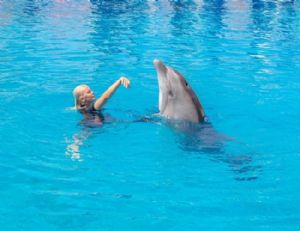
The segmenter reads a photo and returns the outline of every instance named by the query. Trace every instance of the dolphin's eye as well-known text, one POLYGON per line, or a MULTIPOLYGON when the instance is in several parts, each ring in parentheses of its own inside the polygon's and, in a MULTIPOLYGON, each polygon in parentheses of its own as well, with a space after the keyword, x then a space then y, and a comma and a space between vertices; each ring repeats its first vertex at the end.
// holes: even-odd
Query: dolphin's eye
POLYGON ((171 96, 173 96, 173 92, 170 90, 169 89, 168 94, 171 96))
POLYGON ((186 82, 185 80, 185 85, 188 86, 187 80, 186 82))

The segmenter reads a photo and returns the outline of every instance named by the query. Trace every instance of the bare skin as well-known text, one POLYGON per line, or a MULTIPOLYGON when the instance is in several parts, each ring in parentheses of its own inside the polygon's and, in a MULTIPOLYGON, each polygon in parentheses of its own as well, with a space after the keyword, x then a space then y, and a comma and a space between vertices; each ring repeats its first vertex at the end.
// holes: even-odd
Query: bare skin
POLYGON ((87 116, 89 114, 89 110, 93 107, 93 109, 98 110, 102 108, 109 98, 113 95, 120 85, 123 85, 127 89, 130 85, 130 81, 125 77, 121 77, 116 81, 97 99, 96 98, 93 91, 91 90, 89 86, 85 85, 80 85, 75 88, 73 92, 74 97, 75 99, 75 103, 76 109, 77 109, 83 114, 87 116))
MULTIPOLYGON (((80 111, 84 116, 88 120, 92 120, 92 124, 102 124, 102 118, 98 114, 93 112, 95 110, 100 110, 107 101, 114 93, 121 84, 127 89, 130 85, 130 81, 125 77, 121 77, 116 81, 97 99, 96 98, 93 91, 91 90, 89 86, 85 85, 79 85, 73 90, 73 94, 75 99, 75 105, 76 109, 80 111), (91 111, 92 108, 92 112, 91 111)), ((90 132, 87 130, 83 130, 83 131, 73 136, 73 142, 67 146, 66 154, 71 156, 72 159, 80 159, 80 147, 85 140, 90 136, 90 132)))

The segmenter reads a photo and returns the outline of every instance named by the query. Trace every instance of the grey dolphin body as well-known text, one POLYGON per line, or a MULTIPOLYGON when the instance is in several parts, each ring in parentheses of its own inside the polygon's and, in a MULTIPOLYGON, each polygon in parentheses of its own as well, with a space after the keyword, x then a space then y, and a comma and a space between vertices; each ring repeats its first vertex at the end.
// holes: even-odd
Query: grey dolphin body
POLYGON ((169 119, 187 121, 195 123, 199 123, 203 121, 205 114, 202 106, 198 98, 183 76, 178 72, 172 68, 165 66, 163 62, 159 60, 155 59, 154 63, 157 73, 158 82, 159 86, 159 114, 169 119))
POLYGON ((236 173, 235 178, 237 180, 255 180, 261 168, 259 165, 252 163, 252 155, 246 146, 225 135, 218 133, 214 128, 211 123, 204 121, 205 114, 197 96, 180 73, 173 69, 164 65, 160 60, 154 60, 154 64, 157 71, 157 75, 159 87, 159 114, 164 117, 171 120, 170 126, 177 131, 181 132, 183 135, 178 136, 180 148, 186 151, 196 152, 209 154, 212 157, 220 162, 226 163, 236 173), (181 121, 187 121, 192 123, 181 123, 181 121), (241 153, 234 153, 237 149, 241 153))

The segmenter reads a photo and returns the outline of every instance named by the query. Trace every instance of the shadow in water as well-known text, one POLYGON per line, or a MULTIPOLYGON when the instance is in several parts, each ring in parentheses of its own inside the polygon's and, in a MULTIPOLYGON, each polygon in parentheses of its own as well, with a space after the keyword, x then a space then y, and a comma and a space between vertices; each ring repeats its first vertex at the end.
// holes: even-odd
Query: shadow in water
POLYGON ((240 181, 247 181, 256 180, 259 176, 261 174, 262 168, 259 164, 256 164, 253 158, 255 154, 247 145, 243 144, 228 136, 221 134, 216 131, 211 123, 205 122, 201 124, 197 124, 182 122, 166 121, 167 126, 171 127, 177 134, 177 139, 179 147, 186 152, 202 156, 203 155, 212 161, 227 164, 231 171, 234 172, 234 179, 240 181))
POLYGON ((214 162, 227 165, 230 170, 234 173, 234 179, 240 181, 249 181, 258 179, 259 175, 261 174, 262 168, 254 159, 256 153, 250 150, 248 146, 237 141, 232 138, 217 132, 214 128, 211 123, 207 122, 200 124, 196 124, 187 122, 167 120, 155 115, 151 116, 136 118, 140 117, 131 113, 132 118, 127 120, 114 118, 109 115, 105 115, 105 122, 100 124, 96 123, 94 125, 83 120, 80 124, 80 130, 74 134, 71 139, 66 139, 66 155, 75 160, 82 160, 81 149, 85 145, 86 141, 99 132, 106 132, 102 129, 106 126, 124 125, 126 127, 133 123, 149 123, 166 126, 173 130, 176 136, 176 140, 179 147, 181 149, 186 153, 206 158, 214 162))

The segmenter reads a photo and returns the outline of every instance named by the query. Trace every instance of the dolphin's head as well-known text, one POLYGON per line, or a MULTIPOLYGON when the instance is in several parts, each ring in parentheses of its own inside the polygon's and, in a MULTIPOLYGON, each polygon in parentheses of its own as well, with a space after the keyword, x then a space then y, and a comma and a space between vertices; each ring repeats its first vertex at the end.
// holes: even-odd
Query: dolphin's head
POLYGON ((170 119, 180 120, 198 123, 203 121, 204 115, 204 111, 196 95, 185 79, 180 73, 173 69, 164 65, 164 63, 159 60, 155 59, 154 63, 157 73, 158 82, 159 86, 159 110, 161 115, 166 117, 170 119))

